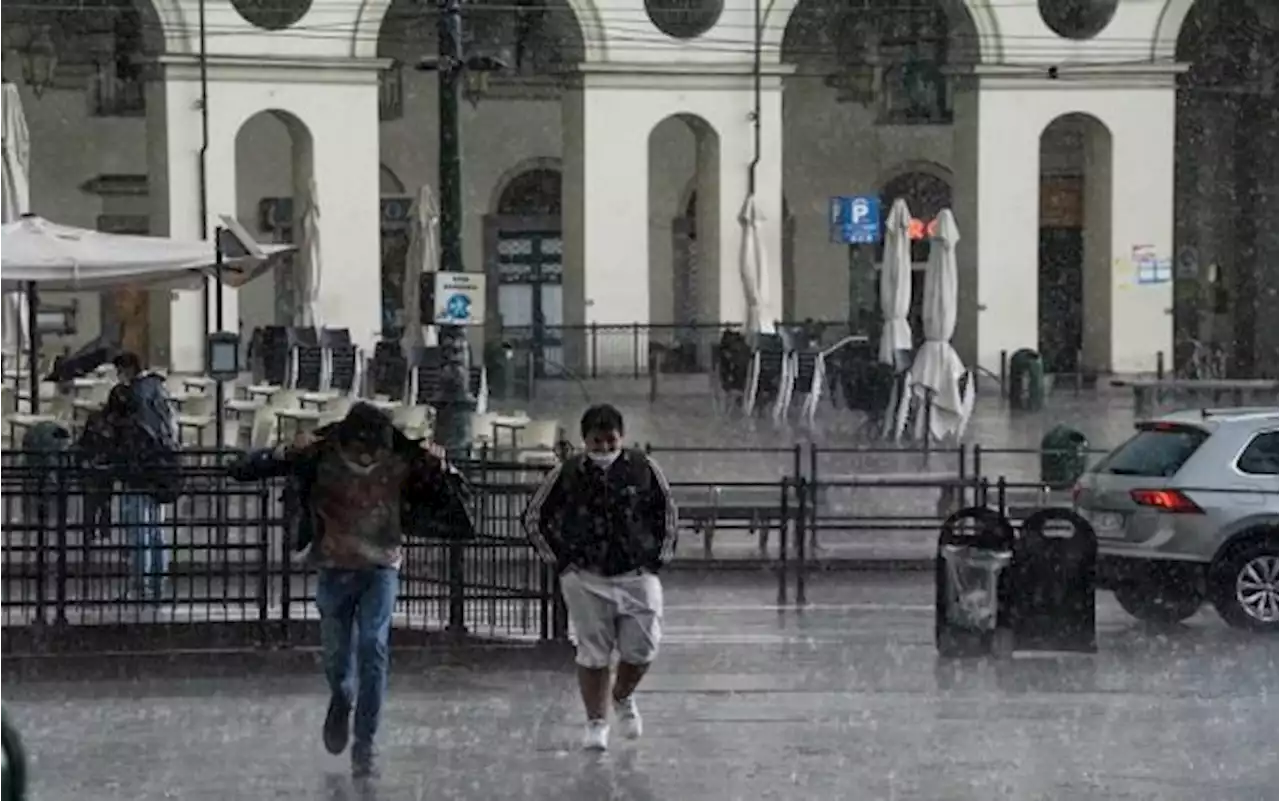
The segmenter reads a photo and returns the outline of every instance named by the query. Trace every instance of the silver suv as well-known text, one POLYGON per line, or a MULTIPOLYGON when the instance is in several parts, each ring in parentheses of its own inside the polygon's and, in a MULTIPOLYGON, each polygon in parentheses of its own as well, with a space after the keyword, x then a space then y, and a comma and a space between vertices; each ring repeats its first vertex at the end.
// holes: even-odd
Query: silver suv
POLYGON ((1177 622, 1194 615, 1205 600, 1211 601, 1222 618, 1231 626, 1260 631, 1275 631, 1280 620, 1277 549, 1278 501, 1277 409, 1187 410, 1137 424, 1137 432, 1083 476, 1075 489, 1075 506, 1094 528, 1099 540, 1099 585, 1113 590, 1120 604, 1136 618, 1154 622, 1177 622))

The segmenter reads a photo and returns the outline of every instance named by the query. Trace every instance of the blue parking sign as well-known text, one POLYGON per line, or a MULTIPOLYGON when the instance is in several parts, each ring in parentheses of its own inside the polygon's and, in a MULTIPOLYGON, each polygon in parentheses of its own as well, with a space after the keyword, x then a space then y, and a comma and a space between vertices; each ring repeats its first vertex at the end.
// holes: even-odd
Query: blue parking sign
POLYGON ((829 203, 830 216, 829 225, 831 242, 841 244, 875 244, 881 239, 881 228, 880 202, 878 196, 833 196, 829 203))

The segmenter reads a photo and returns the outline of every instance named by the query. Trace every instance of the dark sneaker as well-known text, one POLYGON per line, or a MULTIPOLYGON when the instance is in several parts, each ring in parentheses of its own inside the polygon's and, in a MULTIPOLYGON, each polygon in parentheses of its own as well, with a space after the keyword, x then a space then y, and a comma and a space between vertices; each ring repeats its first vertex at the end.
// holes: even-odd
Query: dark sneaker
POLYGON ((336 755, 341 753, 346 749, 349 738, 349 720, 351 705, 346 699, 339 696, 333 696, 330 702, 324 723, 323 734, 324 746, 329 753, 336 755))
POLYGON ((352 749, 352 775, 354 779, 360 779, 375 778, 378 774, 376 760, 376 755, 372 747, 357 744, 352 749))

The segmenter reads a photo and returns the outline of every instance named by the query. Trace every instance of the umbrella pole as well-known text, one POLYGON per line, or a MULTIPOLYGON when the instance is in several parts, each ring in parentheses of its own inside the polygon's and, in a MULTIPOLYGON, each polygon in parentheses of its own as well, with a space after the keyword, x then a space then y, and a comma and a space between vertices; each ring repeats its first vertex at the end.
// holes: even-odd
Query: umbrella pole
POLYGON ((38 358, 39 348, 38 311, 39 295, 36 282, 28 282, 27 293, 27 330, 29 363, 29 404, 30 414, 39 414, 40 390, 38 358))
MULTIPOLYGON (((221 332, 224 325, 223 268, 224 256, 222 246, 222 238, 223 228, 219 227, 215 230, 215 323, 216 331, 221 332)), ((225 390, 223 379, 218 378, 215 385, 215 450, 221 450, 224 446, 225 441, 224 436, 225 425, 224 412, 225 390)))

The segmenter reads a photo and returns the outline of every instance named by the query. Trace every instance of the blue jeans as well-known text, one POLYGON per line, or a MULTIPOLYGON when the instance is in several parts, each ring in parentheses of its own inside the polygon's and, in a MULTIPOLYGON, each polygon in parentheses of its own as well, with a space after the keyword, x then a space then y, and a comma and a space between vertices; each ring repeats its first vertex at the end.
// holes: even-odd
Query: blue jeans
POLYGON ((162 530, 161 506, 149 494, 125 494, 120 500, 120 512, 121 524, 125 527, 132 550, 132 577, 134 589, 144 598, 160 598, 163 582, 168 573, 169 557, 162 530))
POLYGON ((326 678, 332 695, 348 703, 355 699, 353 731, 354 748, 370 749, 379 724, 381 707, 386 688, 389 658, 388 642, 398 586, 398 571, 390 568, 371 568, 361 570, 321 569, 316 594, 316 603, 321 616, 321 637, 326 678))

